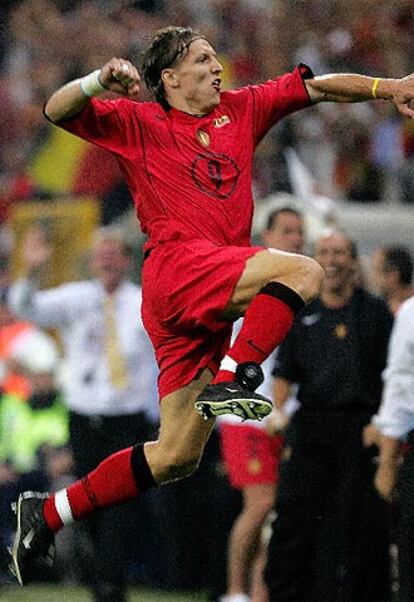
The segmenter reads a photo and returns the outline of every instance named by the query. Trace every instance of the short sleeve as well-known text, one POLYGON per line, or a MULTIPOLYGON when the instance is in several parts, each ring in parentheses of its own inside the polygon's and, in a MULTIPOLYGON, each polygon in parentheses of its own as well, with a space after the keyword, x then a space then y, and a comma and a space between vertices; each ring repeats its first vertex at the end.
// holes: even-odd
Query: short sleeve
POLYGON ((79 137, 119 155, 127 155, 129 151, 134 133, 134 124, 137 120, 136 103, 126 99, 102 100, 93 97, 80 113, 70 119, 60 121, 53 124, 79 137))
POLYGON ((254 85, 250 88, 253 95, 254 109, 254 113, 253 117, 254 121, 255 135, 256 143, 260 140, 273 125, 284 117, 294 112, 310 105, 311 101, 304 82, 305 79, 309 79, 313 77, 313 73, 311 69, 305 65, 301 64, 292 71, 277 78, 258 85, 254 85))

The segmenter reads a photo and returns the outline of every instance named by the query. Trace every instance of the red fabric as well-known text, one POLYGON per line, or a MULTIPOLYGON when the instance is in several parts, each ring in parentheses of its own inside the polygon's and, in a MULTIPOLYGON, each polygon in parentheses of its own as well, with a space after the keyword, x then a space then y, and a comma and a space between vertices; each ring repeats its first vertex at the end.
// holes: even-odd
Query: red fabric
MULTIPOLYGON (((253 362, 262 363, 278 345, 282 342, 292 325, 295 317, 292 309, 280 300, 267 294, 259 293, 251 302, 244 316, 243 324, 237 337, 227 353, 232 359, 239 363, 252 361, 253 362)), ((214 382, 223 382, 229 378, 219 370, 214 382)))
POLYGON ((214 383, 229 382, 234 381, 235 379, 235 372, 234 372, 227 370, 219 370, 213 381, 214 383))
MULTIPOLYGON (((13 347, 16 342, 27 333, 34 329, 33 324, 25 321, 17 321, 0 327, 0 360, 9 361, 13 351, 13 347)), ((15 394, 24 399, 28 398, 30 394, 30 386, 27 377, 22 374, 14 372, 16 366, 9 365, 7 373, 1 382, 1 386, 4 393, 15 394)))
POLYGON ((63 524, 57 511, 55 506, 54 499, 54 494, 47 499, 45 501, 43 508, 43 513, 46 523, 49 528, 53 533, 57 533, 63 526, 63 524))
MULTIPOLYGON (((84 518, 90 515, 98 508, 104 508, 118 504, 137 497, 139 493, 131 467, 132 446, 111 455, 98 465, 98 467, 84 478, 75 482, 67 488, 67 495, 74 519, 84 518)), ((45 521, 55 533, 62 525, 54 504, 54 495, 45 501, 44 510, 45 521)))
POLYGON ((229 481, 233 488, 242 489, 248 486, 264 484, 276 484, 278 480, 279 459, 283 443, 283 438, 279 436, 271 437, 261 428, 245 425, 226 423, 221 423, 220 428, 221 452, 226 468, 229 481))
POLYGON ((0 197, 0 223, 3 223, 7 221, 14 205, 18 203, 32 198, 35 193, 34 185, 33 184, 28 176, 24 174, 20 174, 12 177, 5 185, 6 190, 3 192, 3 196, 0 197))
POLYGON ((113 155, 107 151, 96 146, 90 146, 82 158, 77 170, 72 188, 72 193, 76 195, 92 195, 101 198, 107 193, 115 187, 117 183, 121 181, 122 177, 118 164, 113 155))
POLYGON ((171 243, 158 246, 144 262, 142 274, 143 290, 142 314, 144 325, 152 341, 160 370, 158 385, 161 399, 192 381, 203 368, 209 367, 215 373, 228 347, 232 328, 230 323, 220 318, 244 269, 247 259, 263 249, 259 247, 218 247, 206 241, 199 240, 178 244, 171 243))
POLYGON ((204 239, 220 245, 249 245, 254 202, 251 187, 251 166, 255 147, 271 126, 287 114, 309 105, 309 98, 303 83, 299 69, 295 71, 263 84, 222 93, 220 105, 206 116, 199 118, 174 109, 166 111, 157 103, 145 102, 136 103, 127 99, 107 100, 92 99, 81 113, 70 120, 59 123, 61 127, 114 153, 117 158, 135 203, 142 230, 150 237, 146 249, 151 248, 159 242, 175 240, 204 239))

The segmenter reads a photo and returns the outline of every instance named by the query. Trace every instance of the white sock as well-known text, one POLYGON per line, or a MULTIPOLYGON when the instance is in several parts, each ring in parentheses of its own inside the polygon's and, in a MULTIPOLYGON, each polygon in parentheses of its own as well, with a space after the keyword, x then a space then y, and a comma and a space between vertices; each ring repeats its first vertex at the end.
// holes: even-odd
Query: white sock
POLYGON ((219 370, 223 370, 228 371, 234 373, 236 372, 237 364, 238 366, 237 362, 228 355, 225 355, 220 364, 219 370))
POLYGON ((64 526, 74 523, 74 519, 67 494, 67 489, 65 488, 55 493, 54 502, 56 510, 64 526))

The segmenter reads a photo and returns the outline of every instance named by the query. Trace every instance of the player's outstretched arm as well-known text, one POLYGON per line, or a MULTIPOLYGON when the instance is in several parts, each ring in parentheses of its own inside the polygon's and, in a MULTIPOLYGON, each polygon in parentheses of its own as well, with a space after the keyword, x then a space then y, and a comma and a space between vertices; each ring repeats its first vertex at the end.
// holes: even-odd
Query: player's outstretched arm
POLYGON ((60 88, 50 97, 45 106, 45 114, 53 123, 72 117, 81 111, 89 101, 91 97, 97 96, 105 90, 111 91, 135 99, 139 93, 139 87, 140 77, 137 68, 128 60, 114 57, 102 67, 83 77, 72 81, 60 88))
POLYGON ((414 107, 410 106, 414 98, 414 73, 401 79, 377 78, 354 74, 330 74, 313 78, 304 81, 312 102, 330 101, 337 102, 358 102, 379 99, 389 100, 393 102, 401 114, 410 118, 414 118, 414 107))

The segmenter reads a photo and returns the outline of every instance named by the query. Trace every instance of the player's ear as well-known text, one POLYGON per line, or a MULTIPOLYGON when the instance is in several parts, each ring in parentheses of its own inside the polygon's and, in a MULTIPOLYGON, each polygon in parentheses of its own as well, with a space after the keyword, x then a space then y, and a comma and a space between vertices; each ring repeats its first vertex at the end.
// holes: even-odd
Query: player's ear
POLYGON ((161 76, 164 85, 173 88, 177 88, 179 84, 178 75, 176 71, 175 70, 171 68, 167 68, 162 71, 161 76))

